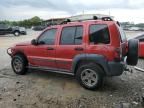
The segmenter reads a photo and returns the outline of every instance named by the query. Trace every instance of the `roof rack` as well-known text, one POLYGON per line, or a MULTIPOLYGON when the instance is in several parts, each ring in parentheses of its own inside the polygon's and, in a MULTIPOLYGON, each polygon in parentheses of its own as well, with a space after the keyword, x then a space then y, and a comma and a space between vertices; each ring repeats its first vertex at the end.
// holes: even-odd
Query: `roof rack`
POLYGON ((102 17, 100 18, 96 16, 92 16, 94 17, 86 19, 81 19, 72 21, 71 19, 67 19, 59 24, 66 24, 70 22, 78 22, 90 20, 99 20, 108 21, 112 21, 114 20, 110 17, 102 17))
POLYGON ((67 24, 69 22, 73 22, 69 19, 67 19, 62 22, 59 24, 67 24))

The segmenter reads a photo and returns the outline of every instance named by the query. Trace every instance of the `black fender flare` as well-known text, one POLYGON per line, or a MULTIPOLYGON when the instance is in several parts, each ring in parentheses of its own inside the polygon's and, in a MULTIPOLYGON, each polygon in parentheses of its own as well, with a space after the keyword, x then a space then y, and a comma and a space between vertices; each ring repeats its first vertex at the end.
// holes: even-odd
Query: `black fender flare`
POLYGON ((16 49, 15 53, 11 56, 14 56, 18 54, 22 55, 23 56, 24 56, 28 63, 28 59, 23 49, 16 49))
POLYGON ((108 62, 104 56, 96 54, 78 54, 80 55, 76 55, 73 60, 72 65, 72 69, 71 69, 74 74, 76 71, 76 67, 79 63, 81 61, 89 61, 97 64, 101 66, 105 73, 103 74, 107 74, 109 71, 108 62))

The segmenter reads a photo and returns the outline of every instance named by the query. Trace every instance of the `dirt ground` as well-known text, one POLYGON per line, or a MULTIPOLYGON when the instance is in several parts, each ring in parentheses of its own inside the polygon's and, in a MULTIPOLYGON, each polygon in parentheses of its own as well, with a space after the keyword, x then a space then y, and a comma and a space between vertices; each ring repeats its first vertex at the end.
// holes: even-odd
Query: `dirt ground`
MULTIPOLYGON (((4 54, 6 48, 12 43, 3 43, 7 41, 12 41, 7 37, 0 37, 0 43, 1 47, 0 52, 0 88, 0 108, 143 108, 144 106, 144 73, 139 72, 133 69, 133 73, 124 72, 121 76, 115 77, 109 77, 105 78, 103 87, 101 89, 94 91, 87 90, 81 87, 77 82, 73 76, 52 73, 50 72, 45 72, 33 70, 29 70, 29 72, 25 75, 19 76, 21 75, 16 75, 12 70, 10 66, 10 58, 4 54)), ((22 36, 14 42, 18 41, 27 40, 32 38, 34 37, 27 37, 22 36)), ((139 59, 138 67, 144 68, 144 59, 139 59)))

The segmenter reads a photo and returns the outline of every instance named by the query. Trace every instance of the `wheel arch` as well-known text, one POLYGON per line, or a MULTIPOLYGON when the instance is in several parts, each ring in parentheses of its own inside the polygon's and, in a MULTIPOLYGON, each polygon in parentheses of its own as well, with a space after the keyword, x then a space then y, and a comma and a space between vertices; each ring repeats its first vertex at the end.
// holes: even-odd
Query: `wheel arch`
POLYGON ((13 33, 15 36, 19 36, 20 34, 20 31, 18 30, 14 30, 13 33), (17 35, 14 33, 18 32, 19 34, 17 35))
POLYGON ((73 60, 72 67, 72 71, 75 75, 76 73, 76 72, 79 66, 85 64, 92 63, 96 64, 102 68, 104 72, 103 74, 105 75, 105 73, 106 75, 109 70, 108 66, 107 61, 104 56, 96 54, 79 54, 81 55, 77 55, 73 60))
POLYGON ((28 63, 28 59, 26 55, 25 56, 24 52, 20 51, 17 51, 17 52, 13 54, 13 57, 17 55, 20 55, 24 57, 27 63, 28 63))

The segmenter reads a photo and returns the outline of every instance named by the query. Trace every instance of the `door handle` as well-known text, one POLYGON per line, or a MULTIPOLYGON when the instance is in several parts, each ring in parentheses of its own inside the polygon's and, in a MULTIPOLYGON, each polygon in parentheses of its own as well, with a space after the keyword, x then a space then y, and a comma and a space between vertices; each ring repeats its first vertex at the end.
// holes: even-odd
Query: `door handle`
POLYGON ((48 47, 47 50, 54 50, 54 48, 50 47, 48 47))
POLYGON ((75 48, 76 51, 83 51, 84 49, 80 47, 75 48))

